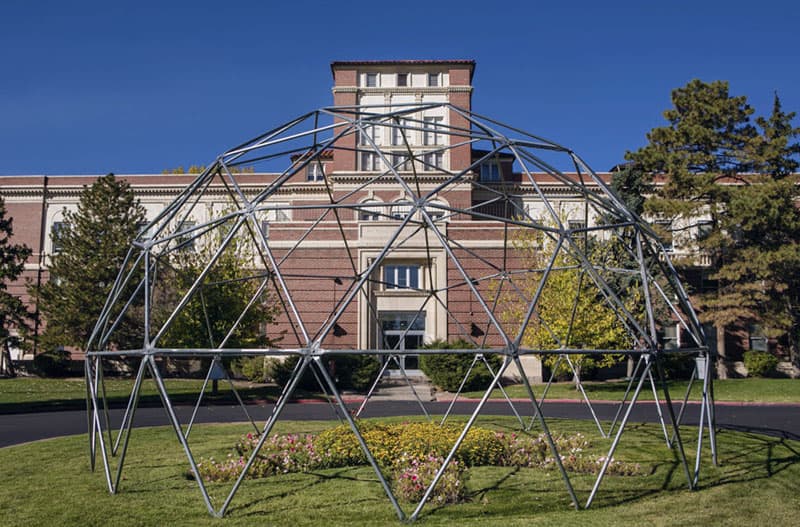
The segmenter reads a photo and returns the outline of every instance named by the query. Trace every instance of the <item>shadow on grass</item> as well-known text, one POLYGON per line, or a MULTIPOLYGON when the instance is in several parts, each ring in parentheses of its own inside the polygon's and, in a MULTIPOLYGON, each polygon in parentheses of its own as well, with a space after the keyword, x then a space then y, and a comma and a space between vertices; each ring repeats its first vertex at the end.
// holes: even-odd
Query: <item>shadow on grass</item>
MULTIPOLYGON (((86 409, 86 400, 81 397, 24 402, 0 403, 0 415, 9 414, 31 413, 86 409)), ((251 388, 237 387, 237 391, 245 404, 264 404, 276 402, 282 390, 276 385, 266 385, 251 388)), ((216 395, 212 394, 210 388, 206 390, 203 400, 202 406, 225 405, 233 405, 238 404, 234 393, 226 387, 216 395)), ((172 404, 177 405, 196 405, 200 390, 192 392, 169 393, 172 404)), ((159 394, 148 393, 140 396, 139 407, 161 407, 162 403, 159 394)), ((129 395, 111 395, 106 398, 110 409, 125 409, 128 403, 129 395)), ((324 401, 324 396, 314 393, 297 390, 293 399, 312 399, 324 401)))

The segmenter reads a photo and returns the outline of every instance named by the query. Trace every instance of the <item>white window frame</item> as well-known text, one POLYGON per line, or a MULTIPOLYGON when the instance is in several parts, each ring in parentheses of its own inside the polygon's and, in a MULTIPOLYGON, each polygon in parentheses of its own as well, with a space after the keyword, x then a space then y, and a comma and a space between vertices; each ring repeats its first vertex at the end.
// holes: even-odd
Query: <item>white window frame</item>
POLYGON ((423 171, 432 171, 441 170, 443 167, 443 162, 444 160, 442 152, 439 151, 435 152, 430 152, 423 154, 423 171))
POLYGON ((381 208, 382 202, 378 200, 374 199, 369 199, 361 203, 361 205, 375 205, 370 207, 361 209, 357 211, 359 221, 377 221, 381 219, 381 208))
POLYGON ((433 205, 445 206, 445 203, 438 201, 429 202, 428 207, 426 207, 428 214, 434 222, 439 221, 449 221, 449 218, 445 218, 447 212, 443 209, 436 208, 430 206, 433 205))
POLYGON ((61 244, 58 239, 61 233, 68 228, 68 222, 64 221, 54 221, 51 226, 50 231, 51 250, 51 254, 58 254, 63 250, 63 246, 61 244))
POLYGON ((390 129, 392 130, 391 137, 393 146, 405 146, 406 140, 409 145, 414 145, 414 132, 408 128, 412 124, 406 119, 399 119, 399 126, 395 126, 390 129), (401 127, 405 127, 406 132, 404 141, 403 135, 401 132, 401 127))
POLYGON ((406 152, 394 152, 391 156, 391 161, 393 166, 396 171, 403 172, 411 171, 411 166, 412 160, 406 152))
POLYGON ((307 175, 306 180, 310 182, 323 181, 325 177, 324 168, 322 164, 316 162, 308 163, 307 170, 307 175))
POLYGON ((406 202, 397 202, 392 204, 390 214, 391 218, 397 220, 403 220, 410 214, 412 207, 411 203, 406 202))
POLYGON ((407 72, 398 72, 396 78, 396 87, 412 87, 412 75, 407 72), (400 81, 401 77, 405 77, 405 84, 401 84, 400 81))
POLYGON ((380 74, 376 72, 364 72, 364 87, 370 88, 375 87, 380 87, 381 83, 380 82, 380 74), (370 82, 371 80, 375 81, 371 85, 370 82))
POLYGON ((423 119, 423 145, 428 146, 433 146, 442 144, 441 141, 443 137, 442 131, 444 118, 441 116, 425 116, 423 119))
POLYGON ((427 73, 427 87, 441 87, 441 73, 427 73))
POLYGON ((393 290, 418 290, 422 288, 422 265, 411 263, 390 263, 384 265, 381 271, 382 275, 384 290, 388 291, 393 290))
POLYGON ((371 172, 380 170, 381 160, 375 152, 365 151, 360 151, 360 171, 367 171, 371 172))
POLYGON ((376 145, 380 145, 382 133, 381 134, 382 127, 379 125, 371 124, 364 126, 363 130, 359 133, 360 145, 365 145, 370 146, 374 143, 376 145), (367 140, 371 138, 371 141, 367 140))

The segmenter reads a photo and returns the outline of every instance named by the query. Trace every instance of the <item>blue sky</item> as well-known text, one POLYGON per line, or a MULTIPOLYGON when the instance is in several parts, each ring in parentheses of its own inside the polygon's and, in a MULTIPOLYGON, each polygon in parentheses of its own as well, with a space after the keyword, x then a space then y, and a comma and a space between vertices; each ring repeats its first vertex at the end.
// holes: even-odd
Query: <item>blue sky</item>
POLYGON ((573 148, 597 171, 606 170, 644 143, 647 130, 664 123, 661 113, 669 106, 670 91, 694 78, 729 80, 732 94, 746 95, 759 114, 769 113, 774 92, 778 90, 786 110, 800 110, 800 47, 796 37, 800 20, 800 1, 605 1, 405 2, 216 1, 212 2, 90 1, 59 2, 2 0, 0 14, 0 174, 142 173, 209 162, 225 149, 308 110, 332 103, 330 65, 331 60, 444 58, 476 59, 474 110, 573 148))

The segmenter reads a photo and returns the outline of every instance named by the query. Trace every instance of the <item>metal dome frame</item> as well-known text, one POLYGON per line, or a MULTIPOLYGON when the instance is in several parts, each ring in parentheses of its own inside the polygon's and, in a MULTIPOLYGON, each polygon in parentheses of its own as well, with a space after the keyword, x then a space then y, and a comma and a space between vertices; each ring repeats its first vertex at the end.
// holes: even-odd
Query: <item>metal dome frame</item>
POLYGON ((330 397, 331 405, 351 427, 400 520, 416 520, 451 459, 509 367, 517 366, 529 398, 532 417, 542 428, 574 508, 590 507, 645 384, 661 384, 672 433, 660 417, 668 447, 676 449, 691 490, 698 481, 705 429, 716 462, 714 411, 709 348, 700 322, 659 238, 647 223, 627 209, 606 183, 574 152, 555 143, 447 103, 382 107, 356 106, 325 107, 300 116, 223 153, 144 229, 132 245, 86 347, 87 415, 92 469, 99 451, 109 492, 118 492, 140 389, 146 373, 155 380, 162 402, 192 471, 199 475, 188 437, 195 414, 186 429, 177 417, 157 362, 165 358, 212 358, 201 395, 210 378, 231 380, 220 359, 247 356, 299 356, 296 368, 267 421, 259 427, 240 404, 260 440, 223 504, 215 508, 200 476, 195 478, 210 515, 223 516, 304 372, 310 370, 330 397), (445 312, 449 337, 461 337, 473 343, 474 348, 414 350, 414 354, 458 353, 474 357, 472 367, 487 356, 498 355, 503 360, 481 398, 426 493, 410 514, 402 510, 323 361, 331 355, 371 355, 390 360, 402 352, 382 337, 371 341, 371 346, 332 348, 327 346, 341 318, 358 304, 375 320, 369 288, 381 285, 380 264, 401 251, 412 237, 429 259, 435 250, 450 271, 446 283, 435 284, 432 276, 414 291, 424 299, 415 319, 428 308, 445 312), (608 434, 619 424, 589 497, 582 503, 577 497, 520 358, 527 355, 554 356, 569 363, 574 355, 599 356, 612 352, 639 360, 630 385, 608 434), (259 271, 248 278, 259 288, 223 339, 204 348, 162 347, 164 333, 201 289, 210 270, 240 234, 255 244, 259 271), (565 335, 549 327, 537 311, 549 279, 570 267, 581 277, 573 307, 580 296, 588 295, 612 311, 626 335, 626 346, 607 349, 589 342, 571 343, 575 306, 565 335), (344 277, 344 288, 327 317, 314 327, 290 285, 298 280, 331 279, 326 269, 291 275, 288 261, 317 235, 324 221, 348 256, 352 273, 344 277), (498 265, 448 232, 447 222, 473 221, 502 227, 502 254, 514 252, 513 232, 532 232, 546 241, 551 249, 542 268, 526 268, 508 258, 498 265), (687 354, 701 358, 691 380, 702 379, 702 403, 694 469, 689 467, 680 426, 689 391, 677 413, 669 394, 661 362, 667 354, 687 354), (214 243, 207 263, 174 306, 162 306, 169 315, 157 322, 153 316, 159 268, 186 243, 214 243), (226 345, 247 311, 267 290, 293 332, 294 345, 239 348, 226 345), (328 199, 318 204, 286 204, 275 201, 281 191, 301 179, 310 165, 321 165, 329 153, 367 159, 370 170, 326 175, 319 184, 328 199), (111 428, 104 388, 103 361, 122 357, 138 361, 138 370, 120 429, 111 428), (369 260, 359 261, 347 232, 347 222, 362 215, 378 219, 390 234, 384 244, 369 260), (130 314, 136 305, 143 305, 141 348, 117 349, 112 345, 123 314, 130 314), (573 226, 564 220, 541 181, 543 175, 580 204, 585 223, 573 226), (295 213, 309 217, 295 241, 270 239, 268 218, 295 213), (476 339, 469 330, 474 321, 449 308, 446 298, 456 287, 474 303, 484 329, 484 338, 476 339), (679 349, 666 349, 659 343, 659 309, 682 328, 689 341, 679 349), (619 243, 629 263, 593 261, 589 253, 590 239, 619 243), (254 191, 242 183, 242 168, 281 165, 269 183, 254 191), (191 226, 186 220, 212 192, 228 207, 191 226), (498 286, 524 302, 522 313, 512 324, 503 313, 498 286), (403 195, 389 211, 385 202, 361 200, 371 190, 390 186, 403 195), (633 311, 613 277, 624 276, 634 283, 642 305, 633 311), (443 198, 456 187, 484 197, 465 206, 450 204, 443 198), (533 347, 525 332, 535 325, 552 336, 552 346, 533 347), (497 163, 499 180, 483 182, 477 174, 484 163, 497 163), (472 152, 468 162, 451 170, 449 161, 466 151, 472 152), (522 195, 541 204, 541 216, 521 205, 522 195), (468 258, 480 263, 485 272, 477 276, 463 265, 468 258), (432 124, 422 117, 433 111, 447 117, 447 122, 432 124), (390 146, 376 139, 377 127, 393 138, 390 146), (563 159, 572 171, 564 173, 551 158, 563 159), (512 181, 500 163, 507 163, 519 177, 512 181), (519 276, 533 277, 533 287, 521 285, 519 276), (109 457, 119 454, 115 476, 109 457), (569 258, 570 266, 559 263, 557 255, 569 258), (336 187, 346 180, 349 185, 344 191, 336 187), (438 134, 433 142, 424 134, 438 134))

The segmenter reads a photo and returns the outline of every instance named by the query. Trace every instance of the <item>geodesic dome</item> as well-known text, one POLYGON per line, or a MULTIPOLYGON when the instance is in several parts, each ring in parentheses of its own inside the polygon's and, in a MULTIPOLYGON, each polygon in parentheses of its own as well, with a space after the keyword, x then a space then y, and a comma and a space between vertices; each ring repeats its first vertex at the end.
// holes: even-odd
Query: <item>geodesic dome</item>
MULTIPOLYGON (((502 375, 515 369, 526 384, 527 357, 552 355, 600 357, 613 353, 646 358, 645 372, 666 352, 707 354, 703 331, 662 244, 649 225, 628 210, 604 180, 568 148, 445 103, 378 108, 360 106, 322 108, 293 120, 223 153, 139 233, 87 347, 87 373, 94 399, 93 437, 99 429, 97 359, 110 356, 142 357, 136 391, 146 368, 158 378, 157 357, 299 356, 293 375, 261 437, 265 437, 306 368, 344 407, 325 360, 327 356, 366 355, 398 360, 401 369, 416 366, 415 357, 441 353, 499 355, 503 361, 487 391, 487 397, 502 375), (679 325, 684 343, 679 350, 663 349, 660 334, 665 325, 679 325), (457 342, 448 349, 422 349, 433 341, 457 342)), ((173 422, 194 469, 194 462, 179 423, 173 422)), ((376 466, 376 470, 400 517, 405 518, 376 466)), ((209 511, 215 512, 198 477, 209 511)), ((577 500, 562 468, 573 503, 577 500)), ((220 511, 224 513, 241 479, 220 511)), ((410 517, 416 518, 425 498, 410 517)))

